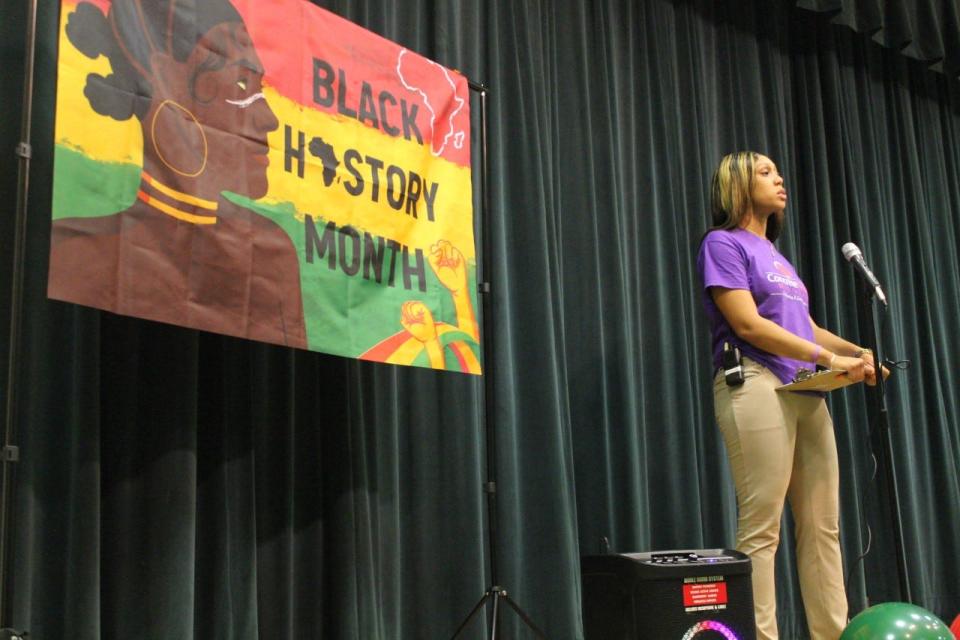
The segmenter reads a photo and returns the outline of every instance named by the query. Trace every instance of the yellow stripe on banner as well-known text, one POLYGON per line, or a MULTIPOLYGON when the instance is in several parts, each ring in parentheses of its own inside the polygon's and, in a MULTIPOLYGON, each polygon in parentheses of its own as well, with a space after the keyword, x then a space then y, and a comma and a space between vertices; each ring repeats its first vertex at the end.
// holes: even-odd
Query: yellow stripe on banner
POLYGON ((413 337, 411 337, 397 348, 386 360, 386 364, 411 365, 423 349, 423 343, 413 337))
POLYGON ((433 156, 429 146, 391 136, 351 118, 319 111, 297 103, 269 89, 264 94, 281 124, 270 136, 269 192, 266 199, 276 203, 293 202, 301 215, 308 214, 341 227, 349 225, 360 231, 427 250, 440 239, 449 241, 471 262, 475 260, 472 218, 472 179, 470 169, 433 156), (422 192, 414 204, 405 193, 398 191, 402 181, 407 188, 414 174, 435 193, 432 207, 428 207, 426 196, 422 192), (338 163, 334 175, 325 182, 323 160, 312 153, 311 142, 331 150, 338 163), (303 161, 286 152, 302 150, 303 161), (399 210, 390 204, 390 198, 400 202, 399 210), (305 143, 299 146, 301 132, 305 143), (292 149, 286 149, 289 138, 292 149))
POLYGON ((178 191, 161 183, 144 171, 141 174, 142 180, 161 193, 176 200, 202 208, 214 211, 218 209, 218 202, 207 200, 178 191))
POLYGON ((92 159, 105 162, 141 164, 143 151, 142 130, 139 120, 135 117, 119 121, 94 111, 84 94, 88 74, 106 76, 111 73, 111 67, 105 55, 92 60, 81 54, 66 36, 65 27, 70 15, 76 8, 76 4, 63 4, 61 14, 57 87, 57 105, 55 125, 55 142, 77 150, 92 159))
POLYGON ((216 216, 201 216, 182 211, 152 197, 142 191, 138 191, 138 198, 153 207, 175 218, 194 224, 205 225, 214 224, 218 221, 216 216))
POLYGON ((481 369, 480 363, 473 351, 465 342, 461 342, 465 346, 461 349, 461 353, 467 365, 467 371, 470 373, 480 373, 481 369))
MULTIPOLYGON (((470 346, 463 340, 459 340, 454 343, 463 344, 463 348, 459 350, 467 364, 467 371, 471 373, 479 373, 481 369, 479 361, 470 346)), ((462 331, 458 328, 447 324, 438 325, 438 334, 442 335, 452 331, 462 331)))

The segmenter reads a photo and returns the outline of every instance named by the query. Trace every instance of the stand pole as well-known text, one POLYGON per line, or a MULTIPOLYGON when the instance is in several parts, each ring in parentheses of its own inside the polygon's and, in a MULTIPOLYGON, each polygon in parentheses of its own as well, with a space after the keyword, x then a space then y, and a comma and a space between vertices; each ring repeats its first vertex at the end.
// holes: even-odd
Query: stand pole
POLYGON ((19 460, 19 449, 16 445, 17 397, 19 380, 25 245, 31 145, 32 106, 37 13, 37 0, 27 0, 28 11, 25 38, 25 58, 20 141, 15 151, 18 157, 18 187, 14 226, 13 264, 12 273, 4 438, 0 455, 2 466, 2 489, 0 493, 0 638, 18 639, 23 633, 10 628, 12 613, 12 596, 10 570, 11 551, 10 536, 14 514, 13 504, 15 498, 14 485, 16 477, 15 465, 19 460))
MULTIPOLYGON (((872 342, 868 346, 873 350, 875 363, 877 367, 877 383, 872 392, 876 410, 874 424, 875 432, 879 434, 882 440, 880 451, 880 462, 884 471, 885 488, 887 492, 893 533, 900 594, 903 602, 913 603, 907 568, 899 488, 894 466, 895 457, 885 398, 885 384, 882 373, 883 360, 881 349, 880 331, 874 309, 874 294, 871 288, 864 286, 862 290, 864 295, 862 309, 865 322, 870 329, 868 336, 872 342)), ((887 306, 882 306, 880 313, 885 312, 887 306)))
POLYGON ((545 634, 537 628, 531 619, 509 596, 506 590, 499 585, 496 542, 498 529, 496 473, 497 469, 495 415, 495 377, 493 373, 494 356, 492 294, 492 239, 490 217, 488 172, 489 168, 487 140, 487 86, 468 80, 470 89, 479 93, 480 103, 481 175, 481 219, 482 237, 481 262, 478 271, 478 285, 482 298, 482 338, 484 378, 484 426, 486 442, 486 481, 483 487, 487 497, 487 538, 491 582, 493 586, 489 587, 454 634, 451 640, 456 640, 485 605, 489 602, 493 604, 490 620, 490 640, 496 640, 501 600, 510 606, 527 626, 541 639, 546 640, 545 634))

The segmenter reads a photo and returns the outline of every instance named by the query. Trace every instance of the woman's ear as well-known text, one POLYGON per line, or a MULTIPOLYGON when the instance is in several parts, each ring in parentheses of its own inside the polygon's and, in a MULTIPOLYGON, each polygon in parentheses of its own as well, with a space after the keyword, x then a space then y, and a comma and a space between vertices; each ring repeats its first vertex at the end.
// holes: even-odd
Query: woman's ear
POLYGON ((150 111, 144 121, 144 149, 145 157, 149 155, 156 166, 154 170, 177 176, 181 179, 199 178, 208 168, 208 143, 202 122, 198 119, 196 102, 189 91, 190 71, 188 64, 179 62, 167 54, 154 52, 150 57, 150 71, 153 83, 153 92, 150 111))

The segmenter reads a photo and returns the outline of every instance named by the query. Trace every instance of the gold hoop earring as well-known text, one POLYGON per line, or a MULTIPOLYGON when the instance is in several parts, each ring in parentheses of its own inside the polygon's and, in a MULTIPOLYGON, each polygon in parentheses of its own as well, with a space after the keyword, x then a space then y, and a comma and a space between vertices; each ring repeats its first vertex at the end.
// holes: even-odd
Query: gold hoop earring
POLYGON ((151 137, 153 146, 158 157, 164 165, 179 175, 191 178, 199 176, 205 169, 208 156, 208 146, 206 137, 202 126, 192 112, 173 100, 165 99, 157 108, 154 113, 151 123, 151 137), (199 130, 203 146, 203 158, 199 169, 191 173, 178 168, 165 158, 158 143, 156 130, 158 117, 163 109, 168 105, 180 110, 190 118, 199 130))

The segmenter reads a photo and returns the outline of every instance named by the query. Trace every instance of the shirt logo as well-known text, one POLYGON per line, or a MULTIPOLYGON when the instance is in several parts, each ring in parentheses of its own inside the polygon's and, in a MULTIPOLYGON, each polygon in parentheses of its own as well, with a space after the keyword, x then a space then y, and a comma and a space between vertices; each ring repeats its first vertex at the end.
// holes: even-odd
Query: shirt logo
POLYGON ((791 277, 781 275, 781 274, 771 272, 767 272, 766 277, 768 281, 772 283, 797 289, 802 288, 799 282, 791 277))
POLYGON ((766 278, 768 282, 772 283, 784 288, 788 287, 792 289, 802 290, 802 283, 796 279, 792 272, 788 267, 778 260, 774 260, 773 265, 778 273, 767 271, 766 278))

